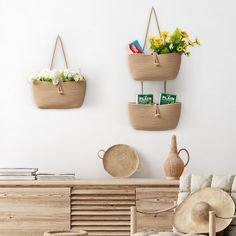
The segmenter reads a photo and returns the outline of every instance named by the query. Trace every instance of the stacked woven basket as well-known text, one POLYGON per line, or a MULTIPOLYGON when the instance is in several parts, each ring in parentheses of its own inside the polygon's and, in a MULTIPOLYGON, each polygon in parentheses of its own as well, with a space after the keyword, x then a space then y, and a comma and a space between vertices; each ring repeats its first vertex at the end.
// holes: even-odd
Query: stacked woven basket
MULTIPOLYGON (((161 55, 154 53, 153 55, 141 54, 128 54, 128 63, 132 78, 137 81, 141 81, 141 91, 143 94, 143 81, 164 81, 164 87, 166 91, 166 81, 176 79, 180 68, 181 60, 181 55, 177 53, 161 54, 161 55)), ((172 104, 160 105, 154 104, 150 104, 146 105, 133 103, 131 101, 128 106, 130 121, 134 129, 141 130, 151 130, 155 131, 168 130, 176 128, 178 124, 180 116, 181 110, 181 103, 179 102, 172 104)), ((156 11, 152 7, 149 18, 144 42, 143 46, 143 50, 145 49, 147 40, 148 33, 152 16, 154 15, 157 25, 158 31, 161 37, 161 32, 157 17, 156 11)))

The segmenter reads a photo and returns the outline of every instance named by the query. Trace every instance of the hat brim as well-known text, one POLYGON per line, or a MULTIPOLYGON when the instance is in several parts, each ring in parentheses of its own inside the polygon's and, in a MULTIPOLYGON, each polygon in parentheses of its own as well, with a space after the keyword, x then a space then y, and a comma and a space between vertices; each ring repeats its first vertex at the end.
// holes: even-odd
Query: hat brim
MULTIPOLYGON (((205 202, 209 204, 211 208, 215 213, 217 215, 223 217, 229 217, 234 215, 235 209, 235 205, 232 199, 229 194, 222 190, 218 188, 204 188, 189 195, 177 208, 174 214, 173 221, 173 225, 177 231, 185 233, 209 233, 209 222, 199 224, 201 223, 196 222, 191 219, 191 210, 193 206, 197 203, 201 202, 205 202)), ((233 219, 224 219, 216 218, 216 232, 224 230, 230 223, 233 219)))

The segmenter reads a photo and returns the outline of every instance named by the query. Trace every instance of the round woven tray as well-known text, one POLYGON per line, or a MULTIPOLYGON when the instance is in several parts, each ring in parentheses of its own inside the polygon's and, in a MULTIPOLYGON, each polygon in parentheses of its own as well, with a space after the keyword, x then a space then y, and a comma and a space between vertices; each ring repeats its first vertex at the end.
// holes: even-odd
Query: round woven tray
POLYGON ((116 177, 128 177, 135 173, 139 168, 140 164, 139 158, 137 153, 134 149, 127 145, 123 144, 112 145, 109 149, 105 150, 107 151, 101 150, 98 152, 98 156, 103 160, 103 164, 104 168, 111 176, 116 177), (103 153, 103 156, 100 154, 103 153))
POLYGON ((82 231, 82 230, 77 232, 69 231, 49 231, 44 233, 44 236, 88 236, 88 233, 86 231, 82 231))

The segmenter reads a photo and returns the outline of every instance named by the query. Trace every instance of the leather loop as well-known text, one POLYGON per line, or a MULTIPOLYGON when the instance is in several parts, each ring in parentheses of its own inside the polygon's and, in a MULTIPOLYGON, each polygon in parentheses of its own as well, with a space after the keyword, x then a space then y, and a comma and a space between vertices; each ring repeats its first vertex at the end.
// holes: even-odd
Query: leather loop
POLYGON ((148 35, 149 30, 150 26, 151 19, 152 15, 154 15, 158 30, 159 35, 161 38, 161 31, 160 26, 158 20, 157 14, 153 6, 151 9, 151 11, 149 17, 147 26, 145 36, 143 47, 143 51, 145 49, 148 35))
POLYGON ((57 44, 60 43, 63 54, 63 56, 66 68, 68 68, 68 64, 67 59, 66 57, 64 48, 62 40, 60 36, 58 35, 56 39, 56 41, 54 47, 52 56, 50 66, 50 71, 51 69, 52 71, 54 62, 56 49, 57 48, 57 44))

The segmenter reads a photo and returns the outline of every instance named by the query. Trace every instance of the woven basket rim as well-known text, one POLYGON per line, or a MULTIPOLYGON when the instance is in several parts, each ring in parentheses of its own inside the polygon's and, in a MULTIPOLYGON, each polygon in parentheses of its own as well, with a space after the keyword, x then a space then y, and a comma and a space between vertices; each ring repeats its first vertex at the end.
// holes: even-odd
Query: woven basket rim
MULTIPOLYGON (((79 80, 78 82, 74 81, 73 81, 59 82, 63 84, 64 83, 75 83, 86 82, 86 80, 79 80)), ((47 83, 52 84, 52 82, 48 81, 33 81, 32 84, 41 83, 47 83)))
MULTIPOLYGON (((157 54, 158 56, 159 58, 159 56, 164 57, 173 55, 177 55, 181 57, 182 55, 179 53, 174 52, 172 53, 161 54, 157 54)), ((148 54, 134 53, 128 53, 129 56, 152 56, 152 54, 148 54)))
MULTIPOLYGON (((112 176, 116 178, 126 178, 132 175, 138 170, 140 163, 140 161, 138 153, 130 146, 126 144, 116 144, 109 147, 104 154, 103 159, 103 165, 105 170, 112 176), (127 172, 125 175, 119 175, 112 173, 112 171, 108 168, 106 167, 108 166, 107 162, 110 162, 109 157, 108 159, 106 153, 109 153, 118 148, 120 147, 118 146, 125 147, 133 153, 133 156, 135 161, 133 165, 132 171, 127 172)), ((112 159, 111 160, 112 162, 112 159)))
MULTIPOLYGON (((153 104, 137 104, 134 102, 129 102, 128 105, 133 106, 144 106, 147 107, 155 105, 153 104)), ((180 102, 177 102, 169 104, 165 104, 159 105, 158 103, 158 106, 168 106, 179 105, 182 103, 180 102)))

